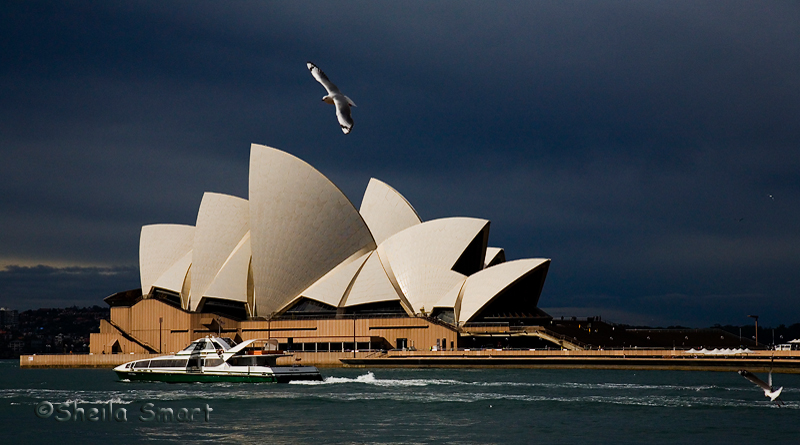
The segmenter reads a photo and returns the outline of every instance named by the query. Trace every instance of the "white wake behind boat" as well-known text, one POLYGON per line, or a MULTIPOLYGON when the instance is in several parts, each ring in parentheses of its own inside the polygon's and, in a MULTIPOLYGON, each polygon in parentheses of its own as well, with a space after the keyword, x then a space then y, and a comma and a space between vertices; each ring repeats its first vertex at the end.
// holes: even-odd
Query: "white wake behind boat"
POLYGON ((294 380, 322 380, 319 370, 313 366, 280 366, 276 364, 278 358, 292 355, 279 350, 277 339, 259 339, 247 340, 235 346, 232 339, 211 336, 193 341, 188 347, 174 354, 148 359, 144 359, 128 362, 113 369, 121 379, 132 381, 158 381, 174 383, 189 382, 272 382, 285 383, 294 380))

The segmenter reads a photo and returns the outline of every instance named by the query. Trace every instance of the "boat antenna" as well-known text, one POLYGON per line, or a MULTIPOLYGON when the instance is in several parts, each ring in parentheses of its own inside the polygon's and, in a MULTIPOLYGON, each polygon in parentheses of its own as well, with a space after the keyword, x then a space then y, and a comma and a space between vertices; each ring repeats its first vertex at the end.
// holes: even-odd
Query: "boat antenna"
POLYGON ((218 337, 222 338, 221 337, 221 330, 222 326, 226 323, 220 318, 222 317, 217 316, 218 330, 218 337))

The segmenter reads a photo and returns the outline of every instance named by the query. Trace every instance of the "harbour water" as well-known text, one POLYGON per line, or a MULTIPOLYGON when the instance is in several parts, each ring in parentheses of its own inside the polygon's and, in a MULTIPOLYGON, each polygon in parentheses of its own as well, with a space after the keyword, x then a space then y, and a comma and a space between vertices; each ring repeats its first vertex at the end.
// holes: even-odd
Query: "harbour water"
POLYGON ((120 382, 110 369, 19 369, 17 361, 0 361, 0 419, 5 427, 2 443, 96 443, 131 444, 144 442, 189 443, 261 443, 290 444, 340 443, 400 444, 423 443, 557 443, 676 444, 797 443, 800 439, 800 375, 774 374, 775 383, 784 387, 782 408, 770 402, 759 389, 734 372, 623 371, 574 370, 485 369, 321 369, 325 381, 290 384, 181 384, 120 382))

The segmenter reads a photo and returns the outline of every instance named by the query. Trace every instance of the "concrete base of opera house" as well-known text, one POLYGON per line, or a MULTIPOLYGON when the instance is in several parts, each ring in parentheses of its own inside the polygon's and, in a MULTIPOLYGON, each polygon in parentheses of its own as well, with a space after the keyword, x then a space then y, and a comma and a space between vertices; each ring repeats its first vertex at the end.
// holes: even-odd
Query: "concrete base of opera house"
MULTIPOLYGON (((278 365, 290 365, 296 363, 326 368, 343 367, 366 368, 394 367, 435 368, 522 368, 555 369, 618 369, 653 370, 733 371, 747 369, 753 372, 796 373, 800 374, 800 351, 754 351, 749 353, 724 356, 698 354, 682 351, 660 349, 640 350, 561 351, 481 350, 431 351, 399 351, 295 352, 290 356, 279 359, 278 365)), ((29 355, 20 357, 20 368, 109 368, 133 360, 158 356, 160 354, 107 354, 103 355, 64 354, 60 355, 29 355)))
MULTIPOLYGON (((20 368, 111 368, 131 361, 158 357, 166 354, 132 354, 41 354, 20 356, 20 368)), ((341 358, 354 358, 354 352, 297 352, 285 357, 278 358, 277 364, 281 366, 290 366, 295 364, 324 367, 342 367, 341 358)), ((375 351, 355 352, 355 358, 367 359, 375 355, 375 351)))
POLYGON ((745 354, 717 355, 703 354, 680 350, 666 349, 596 350, 571 351, 545 350, 540 351, 496 350, 463 351, 389 351, 385 356, 362 358, 341 358, 345 367, 369 368, 380 367, 449 368, 483 368, 586 369, 674 370, 709 371, 736 371, 740 369, 747 369, 753 372, 800 373, 800 351, 774 351, 766 350, 749 352, 745 354))

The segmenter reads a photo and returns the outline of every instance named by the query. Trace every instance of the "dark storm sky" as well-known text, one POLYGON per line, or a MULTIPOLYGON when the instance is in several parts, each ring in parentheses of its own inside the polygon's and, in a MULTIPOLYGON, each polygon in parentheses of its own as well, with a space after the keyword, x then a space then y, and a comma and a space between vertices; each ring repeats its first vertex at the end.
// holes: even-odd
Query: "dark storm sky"
POLYGON ((101 304, 106 294, 138 287, 138 236, 142 224, 193 223, 204 190, 246 197, 250 142, 274 146, 304 159, 334 181, 358 207, 369 177, 377 177, 403 193, 424 220, 448 216, 473 216, 492 220, 490 245, 505 248, 508 258, 545 257, 553 260, 539 305, 554 315, 602 316, 607 320, 634 324, 700 326, 749 323, 748 314, 759 314, 765 326, 800 322, 800 6, 795 2, 463 2, 23 2, 3 2, 0 16, 0 305, 16 308, 101 304), (346 136, 339 130, 332 107, 319 101, 325 92, 305 68, 313 60, 356 103, 354 132, 346 136))

